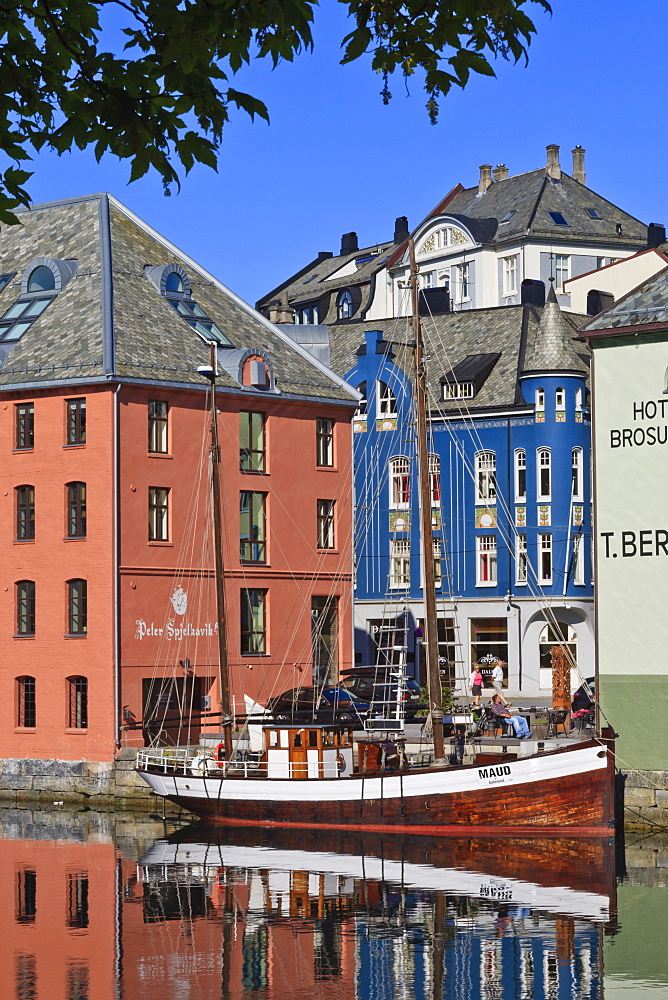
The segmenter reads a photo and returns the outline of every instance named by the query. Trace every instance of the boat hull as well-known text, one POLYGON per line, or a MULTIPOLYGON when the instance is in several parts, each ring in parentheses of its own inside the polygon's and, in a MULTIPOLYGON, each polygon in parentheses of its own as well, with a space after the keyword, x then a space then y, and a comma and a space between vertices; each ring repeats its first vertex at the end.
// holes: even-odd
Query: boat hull
POLYGON ((496 836, 610 837, 614 823, 614 758, 610 748, 596 740, 537 756, 500 763, 367 776, 357 774, 336 779, 301 780, 168 774, 154 769, 139 772, 155 792, 205 819, 233 826, 242 825, 334 829, 421 834, 432 836, 459 836, 492 833, 496 836))

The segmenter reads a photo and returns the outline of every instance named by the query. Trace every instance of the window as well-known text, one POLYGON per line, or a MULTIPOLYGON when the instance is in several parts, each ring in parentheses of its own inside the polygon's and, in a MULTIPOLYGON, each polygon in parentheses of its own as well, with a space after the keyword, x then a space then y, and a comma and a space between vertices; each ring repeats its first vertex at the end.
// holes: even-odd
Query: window
POLYGON ((344 290, 339 296, 337 300, 337 320, 346 320, 351 318, 353 313, 353 299, 350 291, 344 290))
POLYGON ((86 677, 80 676, 72 676, 67 678, 68 709, 68 715, 67 726, 71 729, 86 729, 88 725, 88 681, 86 677))
POLYGON ((334 420, 326 418, 317 418, 316 425, 316 457, 317 465, 321 467, 332 467, 334 463, 333 456, 333 436, 334 420))
POLYGON ((161 400, 149 400, 148 405, 148 449, 149 453, 156 453, 163 454, 168 452, 168 402, 161 400))
POLYGON ((572 571, 574 585, 584 585, 585 581, 584 576, 584 556, 583 535, 578 533, 573 536, 572 571))
POLYGON ((36 695, 35 678, 30 676, 22 676, 17 678, 17 727, 22 728, 36 728, 36 695))
POLYGON ((527 562, 527 538, 526 534, 517 534, 515 541, 515 554, 516 570, 515 577, 516 585, 525 585, 527 582, 527 573, 528 569, 527 562))
POLYGON ((567 255, 555 255, 555 264, 554 271, 556 290, 558 292, 563 292, 564 283, 570 278, 570 257, 567 255))
POLYGON ((494 502, 496 498, 496 457, 494 452, 478 452, 475 457, 476 503, 487 503, 494 502))
POLYGON ((69 929, 82 929, 89 926, 89 907, 88 903, 89 893, 89 881, 87 873, 70 873, 68 875, 68 902, 67 925, 69 929))
POLYGON ((381 381, 377 382, 378 416, 381 418, 391 418, 397 416, 397 402, 396 397, 388 385, 381 381))
POLYGON ((539 583, 552 583, 552 535, 539 533, 538 536, 539 560, 539 583))
POLYGON ((515 450, 514 481, 515 498, 516 502, 521 502, 526 501, 526 453, 524 449, 515 450))
POLYGON ((464 301, 470 299, 470 267, 469 263, 463 263, 457 266, 457 270, 459 291, 459 301, 464 301))
POLYGON ((210 318, 204 308, 192 298, 192 290, 186 271, 178 265, 156 265, 145 269, 146 275, 158 290, 172 306, 181 318, 207 342, 230 347, 232 343, 210 318))
POLYGON ((470 650, 471 664, 483 664, 483 675, 491 676, 495 660, 503 664, 508 663, 508 635, 507 618, 484 618, 482 619, 471 619, 471 645, 470 650))
POLYGON ((241 411, 240 416, 240 470, 247 472, 265 472, 265 415, 261 413, 241 411))
POLYGON ((183 278, 178 272, 173 271, 168 273, 165 279, 165 291, 168 292, 185 293, 185 288, 183 278))
POLYGON ((431 503, 432 507, 439 507, 441 502, 440 460, 439 456, 435 454, 429 454, 428 459, 428 465, 430 488, 431 503))
POLYGON ((149 541, 168 541, 169 537, 168 509, 169 489, 167 488, 149 487, 149 514, 148 535, 149 541))
POLYGON ((583 454, 581 448, 574 448, 572 451, 572 498, 580 500, 583 498, 582 488, 583 490, 582 458, 583 454))
POLYGON ((443 383, 443 399, 466 399, 473 398, 475 393, 473 382, 460 382, 456 383, 443 383))
POLYGON ((86 517, 86 482, 72 482, 67 484, 67 538, 81 538, 86 537, 87 526, 86 517))
POLYGON ((548 212, 548 213, 555 225, 562 226, 568 226, 569 224, 562 213, 554 211, 556 212, 548 212))
POLYGON ((504 224, 508 222, 513 216, 516 212, 516 210, 510 210, 510 211, 506 213, 506 214, 501 221, 500 224, 504 224))
POLYGON ((242 589, 241 594, 241 607, 240 611, 241 629, 241 652, 247 654, 266 652, 266 591, 258 589, 242 589))
POLYGON ((539 449, 537 456, 538 460, 537 465, 537 496, 538 500, 551 500, 551 453, 549 449, 539 449))
POLYGON ((602 218, 598 211, 594 208, 587 208, 586 211, 590 219, 600 219, 602 218))
POLYGON ((16 916, 17 923, 31 923, 35 921, 36 915, 36 871, 32 869, 23 868, 17 871, 16 916))
POLYGON ((27 290, 30 293, 55 290, 55 278, 51 269, 44 265, 40 265, 33 270, 28 279, 27 290))
POLYGON ((16 504, 16 540, 33 540, 35 537, 35 491, 33 485, 23 485, 15 488, 16 504))
POLYGON ((393 509, 405 509, 409 506, 410 500, 410 463, 408 458, 400 457, 390 459, 390 507, 393 509))
POLYGON ((560 387, 556 389, 555 396, 555 406, 556 410, 565 410, 565 390, 560 387))
POLYGON ((82 636, 87 634, 87 581, 83 579, 74 579, 67 582, 68 590, 68 635, 82 636))
POLYGON ((245 562, 251 562, 262 563, 266 562, 266 494, 257 492, 241 491, 240 496, 240 559, 245 562))
POLYGON ((557 620, 552 624, 546 624, 541 631, 539 639, 539 646, 540 668, 551 669, 552 665, 552 646, 564 646, 567 660, 572 667, 577 667, 577 633, 573 627, 557 620))
POLYGON ((494 586, 497 582, 497 540, 495 535, 482 535, 476 537, 477 561, 477 571, 476 586, 494 586))
POLYGON ((543 388, 538 387, 535 391, 535 409, 538 411, 543 411, 545 404, 545 397, 543 388))
POLYGON ((440 539, 433 539, 434 578, 435 586, 440 588, 442 581, 442 564, 441 541, 440 539))
POLYGON ((410 585, 410 541, 407 539, 395 539, 390 542, 390 589, 407 589, 410 585))
POLYGON ((0 341, 10 343, 18 341, 53 301, 57 293, 67 282, 74 272, 70 266, 64 262, 53 262, 53 267, 59 270, 59 286, 56 288, 56 272, 51 267, 41 264, 24 272, 21 283, 22 287, 21 295, 4 313, 0 318, 0 341))
POLYGON ((16 583, 16 605, 17 619, 16 623, 17 635, 22 636, 32 636, 35 632, 35 581, 23 580, 16 583))
POLYGON ((317 547, 324 549, 333 549, 335 544, 334 517, 335 501, 327 499, 317 499, 317 547))
POLYGON ((503 296, 515 295, 517 291, 517 256, 503 258, 503 296))
POLYGON ((66 400, 67 424, 66 440, 68 445, 77 445, 84 444, 86 440, 86 398, 66 400))
POLYGON ((576 412, 580 412, 582 409, 582 389, 578 388, 575 392, 575 408, 576 412))
POLYGON ((16 450, 32 449, 34 446, 34 403, 26 403, 15 405, 15 446, 16 450))
POLYGON ((355 413, 355 417, 359 417, 366 416, 367 412, 367 383, 362 381, 356 388, 361 395, 362 398, 360 399, 355 413))

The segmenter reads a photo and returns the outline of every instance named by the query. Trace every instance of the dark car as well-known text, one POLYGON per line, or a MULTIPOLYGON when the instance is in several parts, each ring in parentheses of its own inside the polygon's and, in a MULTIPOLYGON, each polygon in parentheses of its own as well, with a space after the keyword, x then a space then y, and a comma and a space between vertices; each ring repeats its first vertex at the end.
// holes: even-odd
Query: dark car
POLYGON ((595 696, 595 677, 585 678, 583 683, 574 693, 571 707, 573 711, 592 708, 595 696))
POLYGON ((306 687, 292 689, 270 699, 266 707, 267 713, 280 720, 309 722, 346 721, 362 721, 368 715, 370 708, 369 703, 341 685, 320 688, 306 687))
MULTIPOLYGON (((382 667, 359 667, 343 674, 343 683, 347 690, 370 703, 372 716, 392 716, 396 710, 397 698, 397 681, 393 674, 392 668, 382 667)), ((421 690, 419 684, 412 678, 405 678, 402 687, 402 708, 405 719, 413 719, 420 710, 429 708, 421 700, 421 690)))

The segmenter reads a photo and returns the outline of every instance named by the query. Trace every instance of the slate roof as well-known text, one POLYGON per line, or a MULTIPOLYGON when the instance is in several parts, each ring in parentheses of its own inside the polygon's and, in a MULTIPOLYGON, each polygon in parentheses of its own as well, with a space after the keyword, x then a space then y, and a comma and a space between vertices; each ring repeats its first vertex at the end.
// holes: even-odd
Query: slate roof
MULTIPOLYGON (((109 195, 92 196, 35 206, 20 216, 21 226, 3 227, 0 242, 0 273, 15 272, 15 276, 0 294, 0 313, 4 313, 20 292, 22 271, 38 256, 77 261, 77 273, 8 353, 0 371, 0 387, 66 381, 123 378, 182 384, 203 384, 196 367, 209 363, 209 345, 188 325, 145 275, 146 266, 177 264, 184 268, 191 283, 193 297, 237 349, 262 348, 268 352, 280 393, 354 402, 350 389, 306 352, 202 268, 109 195)), ((219 387, 240 390, 237 382, 223 370, 218 380, 219 387)))
POLYGON ((618 333, 643 327, 652 329, 668 327, 668 268, 665 268, 628 293, 616 302, 607 310, 593 317, 580 328, 583 336, 601 331, 617 331, 618 333))
POLYGON ((532 372, 557 371, 573 371, 588 372, 588 366, 578 353, 573 342, 573 325, 566 318, 559 307, 553 285, 551 285, 534 340, 532 350, 526 352, 523 372, 527 374, 532 372))
MULTIPOLYGON (((534 353, 543 309, 532 306, 503 306, 434 316, 423 322, 423 332, 431 408, 446 412, 458 413, 464 408, 471 411, 523 406, 518 379, 524 368, 524 359, 534 353), (441 378, 473 354, 496 354, 500 355, 474 400, 442 400, 441 378)), ((412 335, 408 318, 402 318, 333 325, 330 329, 330 364, 342 376, 355 366, 358 348, 364 344, 366 331, 379 330, 391 351, 395 363, 412 375, 413 367, 412 335)), ((572 347, 575 359, 570 367, 585 371, 589 351, 576 342, 572 347)), ((585 317, 564 313, 564 324, 573 337, 585 317)))

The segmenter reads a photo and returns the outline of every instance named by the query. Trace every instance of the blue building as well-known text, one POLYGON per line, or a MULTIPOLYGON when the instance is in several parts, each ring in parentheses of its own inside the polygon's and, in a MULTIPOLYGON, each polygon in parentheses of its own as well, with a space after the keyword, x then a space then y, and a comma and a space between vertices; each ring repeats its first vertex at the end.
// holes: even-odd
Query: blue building
MULTIPOLYGON (((556 642, 567 642, 581 677, 593 672, 593 598, 591 549, 590 428, 587 401, 588 358, 581 345, 573 343, 579 317, 562 313, 552 289, 543 308, 526 304, 427 317, 423 323, 429 390, 430 469, 439 624, 439 654, 452 688, 464 695, 472 666, 478 662, 488 675, 499 660, 511 695, 536 696, 551 691, 550 648, 556 642)), ((409 672, 424 680, 420 659, 423 606, 419 535, 419 511, 412 383, 412 334, 406 319, 330 327, 330 364, 363 395, 354 422, 356 505, 355 657, 358 664, 375 663, 379 655, 392 661, 405 642, 409 672)))

